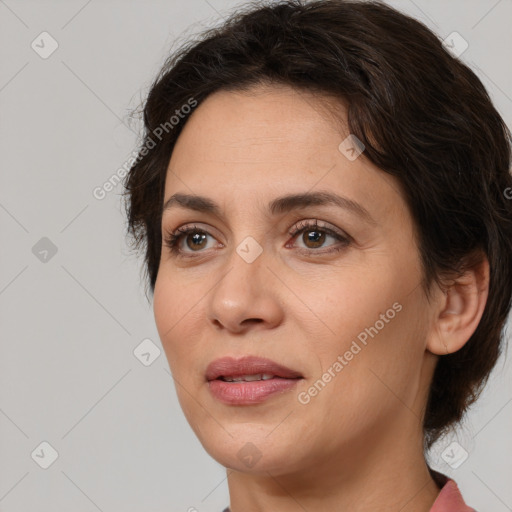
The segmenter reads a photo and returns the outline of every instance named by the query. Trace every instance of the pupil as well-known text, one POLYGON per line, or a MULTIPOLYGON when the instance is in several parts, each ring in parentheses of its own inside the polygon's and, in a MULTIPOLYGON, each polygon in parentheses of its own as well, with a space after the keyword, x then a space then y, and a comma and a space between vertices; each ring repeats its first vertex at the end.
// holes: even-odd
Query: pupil
POLYGON ((318 231, 310 231, 303 234, 307 236, 307 241, 305 242, 313 242, 315 248, 316 247, 321 246, 324 238, 326 234, 318 231), (314 235, 311 236, 312 232, 314 235))
POLYGON ((193 234, 189 236, 191 236, 193 240, 192 245, 193 243, 193 247, 189 246, 191 248, 201 248, 201 241, 202 243, 206 239, 206 235, 203 233, 197 233, 197 232, 193 234))

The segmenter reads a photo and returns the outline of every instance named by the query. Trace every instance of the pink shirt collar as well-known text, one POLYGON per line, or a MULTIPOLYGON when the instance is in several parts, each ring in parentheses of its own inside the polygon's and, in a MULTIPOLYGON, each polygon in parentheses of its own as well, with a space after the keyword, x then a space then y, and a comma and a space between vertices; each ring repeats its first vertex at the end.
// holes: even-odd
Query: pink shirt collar
POLYGON ((443 474, 430 469, 432 476, 436 482, 441 488, 440 492, 429 512, 476 512, 472 507, 467 506, 455 481, 443 474))

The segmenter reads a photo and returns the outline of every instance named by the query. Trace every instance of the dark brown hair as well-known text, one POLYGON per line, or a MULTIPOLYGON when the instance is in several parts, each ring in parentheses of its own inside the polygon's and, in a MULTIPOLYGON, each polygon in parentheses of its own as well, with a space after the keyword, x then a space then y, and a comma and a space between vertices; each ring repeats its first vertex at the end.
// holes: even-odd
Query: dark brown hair
POLYGON ((143 110, 145 130, 141 150, 125 181, 127 232, 135 250, 145 249, 145 274, 153 293, 162 249, 161 220, 166 170, 174 145, 190 113, 191 98, 197 105, 216 90, 243 90, 262 83, 281 84, 338 98, 348 106, 348 128, 365 146, 364 156, 384 171, 397 177, 417 230, 424 273, 424 288, 427 295, 433 281, 442 285, 446 276, 460 272, 486 254, 490 265, 489 295, 482 319, 470 340, 457 352, 439 357, 431 387, 423 424, 425 450, 461 418, 480 393, 501 352, 504 336, 503 327, 511 306, 512 286, 512 201, 507 191, 512 193, 511 160, 511 134, 476 74, 446 50, 439 37, 418 21, 382 3, 373 1, 314 0, 306 3, 299 0, 248 3, 220 26, 205 32, 196 40, 190 41, 169 57, 152 85, 143 110), (173 115, 177 123, 168 122, 173 115))

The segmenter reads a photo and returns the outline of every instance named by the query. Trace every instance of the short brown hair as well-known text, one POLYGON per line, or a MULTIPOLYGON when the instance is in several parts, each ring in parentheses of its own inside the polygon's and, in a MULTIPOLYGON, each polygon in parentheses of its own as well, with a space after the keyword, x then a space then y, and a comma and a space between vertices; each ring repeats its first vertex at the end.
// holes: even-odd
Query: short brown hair
POLYGON ((166 172, 171 153, 188 116, 170 129, 160 128, 192 98, 199 103, 216 90, 245 90, 260 83, 278 83, 339 98, 348 105, 348 128, 365 145, 364 157, 398 179, 418 230, 426 293, 434 281, 441 285, 445 276, 462 271, 485 254, 490 264, 489 296, 480 323, 468 342, 457 352, 439 357, 431 386, 423 426, 426 449, 460 419, 478 397, 502 350, 504 324, 511 306, 512 288, 511 134, 476 74, 446 50, 441 40, 422 23, 378 1, 314 0, 306 3, 299 0, 275 1, 250 3, 232 15, 221 27, 210 29, 169 57, 152 85, 144 107, 145 132, 141 150, 159 135, 155 148, 140 153, 125 181, 127 232, 136 250, 145 249, 145 273, 152 293, 159 268, 161 248, 161 220, 166 172))

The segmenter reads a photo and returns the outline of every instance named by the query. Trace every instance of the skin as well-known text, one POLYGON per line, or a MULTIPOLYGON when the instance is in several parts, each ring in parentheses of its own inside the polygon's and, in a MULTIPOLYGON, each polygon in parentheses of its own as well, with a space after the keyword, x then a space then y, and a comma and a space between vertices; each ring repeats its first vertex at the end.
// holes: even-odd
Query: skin
POLYGON ((191 258, 175 256, 164 243, 154 293, 154 311, 157 328, 176 384, 178 397, 186 418, 207 452, 227 469, 231 512, 291 512, 307 510, 428 512, 440 491, 428 473, 423 453, 422 419, 432 375, 439 356, 460 349, 477 327, 487 298, 488 262, 467 272, 445 292, 436 286, 429 301, 421 286, 422 272, 414 223, 395 178, 372 165, 362 154, 352 162, 337 148, 348 135, 344 105, 284 86, 259 86, 242 93, 220 91, 209 96, 189 118, 172 154, 166 177, 164 201, 177 192, 206 196, 220 204, 221 217, 176 206, 166 211, 162 219, 162 236, 188 225, 208 234, 203 246, 195 247, 191 235, 182 237, 179 247, 191 258), (204 371, 209 363, 220 357, 249 354, 266 357, 300 372, 304 377, 294 390, 275 395, 258 405, 236 406, 220 403, 210 394, 204 371), (356 201, 369 212, 375 224, 334 205, 311 206, 274 216, 267 211, 267 202, 283 194, 328 190, 356 201), (403 307, 335 376, 308 404, 299 403, 298 394, 308 390, 367 327, 373 326, 397 302, 403 307), (318 247, 306 238, 314 228, 292 237, 289 230, 306 219, 348 234, 353 241, 338 252, 327 252, 341 244, 328 233, 318 247), (235 250, 250 235, 263 249, 254 262, 248 263, 235 250), (251 467, 237 454, 249 441, 260 458, 251 467))

